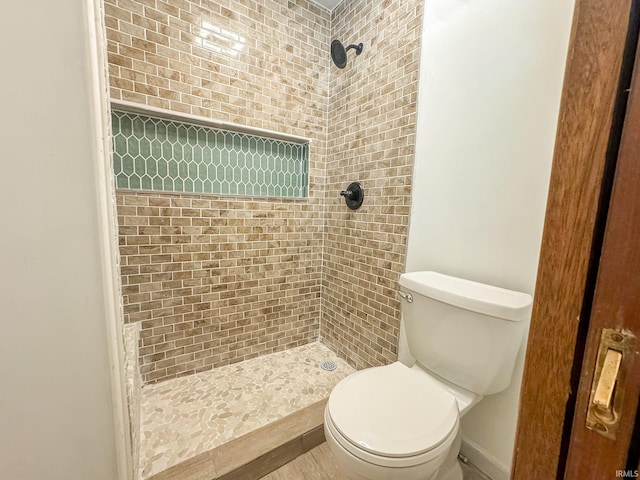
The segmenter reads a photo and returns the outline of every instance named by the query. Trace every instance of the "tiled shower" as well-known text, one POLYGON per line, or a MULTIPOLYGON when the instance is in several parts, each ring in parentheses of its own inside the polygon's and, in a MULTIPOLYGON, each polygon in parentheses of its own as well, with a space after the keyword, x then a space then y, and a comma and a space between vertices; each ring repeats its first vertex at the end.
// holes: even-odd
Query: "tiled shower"
MULTIPOLYGON (((236 190, 225 194, 220 185, 207 190, 168 188, 173 194, 153 188, 159 177, 146 181, 152 188, 118 179, 117 196, 126 323, 141 322, 140 359, 145 382, 154 382, 305 344, 319 337, 357 368, 394 361, 400 315, 394 287, 404 264, 409 209, 416 108, 421 2, 362 1, 344 2, 331 13, 309 1, 212 2, 203 0, 106 0, 106 13, 111 99, 121 103, 156 109, 243 126, 308 140, 308 196, 298 198, 236 190), (331 38, 363 42, 365 51, 340 71, 332 65, 328 49, 331 38), (348 210, 338 193, 354 180, 365 187, 365 204, 357 211, 348 210)), ((113 114, 131 120, 131 114, 113 114)))
POLYGON ((138 360, 143 384, 156 383, 304 345, 319 340, 357 369, 396 360, 400 318, 396 284, 405 262, 415 135, 417 89, 422 2, 417 0, 403 2, 360 0, 344 2, 331 12, 307 0, 222 1, 196 0, 105 0, 113 123, 121 272, 125 323, 139 331, 138 360), (329 45, 333 38, 365 45, 361 56, 349 56, 346 68, 340 71, 330 62, 329 45), (360 210, 348 210, 339 192, 356 180, 364 186, 365 200, 360 210))
POLYGON ((349 57, 347 67, 340 72, 330 64, 325 191, 321 337, 337 352, 357 368, 386 364, 396 360, 400 312, 396 291, 398 277, 404 270, 410 207, 415 138, 421 25, 423 2, 417 0, 401 1, 358 1, 343 1, 331 14, 331 37, 348 42, 364 42, 364 51, 357 57, 349 57), (357 211, 348 210, 337 193, 353 181, 360 181, 365 189, 365 204, 357 211))

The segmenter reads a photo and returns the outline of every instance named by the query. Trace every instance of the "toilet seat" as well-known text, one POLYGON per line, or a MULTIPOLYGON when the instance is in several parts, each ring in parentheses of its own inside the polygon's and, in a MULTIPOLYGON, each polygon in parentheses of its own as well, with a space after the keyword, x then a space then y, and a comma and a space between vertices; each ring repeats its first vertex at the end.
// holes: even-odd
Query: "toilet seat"
POLYGON ((457 433, 459 424, 458 406, 455 397, 428 375, 419 374, 399 362, 387 366, 370 368, 357 372, 341 381, 331 393, 325 412, 325 420, 327 427, 339 443, 352 454, 363 460, 380 465, 399 467, 410 466, 427 462, 449 448, 457 433))

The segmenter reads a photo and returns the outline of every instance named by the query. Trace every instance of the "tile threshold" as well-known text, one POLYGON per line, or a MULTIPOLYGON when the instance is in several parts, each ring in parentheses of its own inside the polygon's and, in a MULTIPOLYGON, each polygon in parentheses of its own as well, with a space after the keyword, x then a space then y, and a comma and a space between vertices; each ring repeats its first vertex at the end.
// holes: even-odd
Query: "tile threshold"
POLYGON ((319 341, 200 373, 142 387, 140 407, 140 452, 138 470, 140 480, 149 480, 158 474, 226 444, 326 399, 335 385, 355 370, 319 341), (321 368, 323 361, 333 361, 338 367, 335 371, 326 371, 321 368))
POLYGON ((323 426, 323 414, 327 399, 323 399, 313 404, 237 438, 167 469, 149 478, 149 480, 236 480, 250 478, 259 478, 277 469, 325 441, 323 426))

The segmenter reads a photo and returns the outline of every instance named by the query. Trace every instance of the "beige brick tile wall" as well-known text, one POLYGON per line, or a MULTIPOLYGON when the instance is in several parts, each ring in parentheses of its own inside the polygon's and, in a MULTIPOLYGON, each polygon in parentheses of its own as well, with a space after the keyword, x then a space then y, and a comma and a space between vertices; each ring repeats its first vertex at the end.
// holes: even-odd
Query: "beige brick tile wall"
POLYGON ((111 81, 111 97, 216 119, 309 137, 311 132, 325 134, 327 80, 329 60, 325 52, 329 31, 329 13, 307 0, 216 1, 196 0, 105 0, 108 47, 111 81))
POLYGON ((140 368, 145 382, 158 381, 219 366, 314 341, 319 334, 322 242, 329 62, 325 49, 329 36, 330 13, 305 0, 222 0, 105 0, 111 98, 310 138, 309 199, 294 200, 137 193, 122 190, 117 193, 126 322, 141 321, 140 368))
POLYGON ((126 322, 141 321, 140 359, 144 382, 159 381, 303 344, 320 337, 357 368, 395 361, 400 313, 396 292, 398 276, 404 269, 414 145, 421 8, 421 1, 346 0, 331 14, 306 0, 105 0, 111 94, 112 98, 310 138, 310 196, 306 201, 117 191, 126 322), (364 42, 364 52, 358 57, 350 50, 347 68, 339 71, 331 62, 328 50, 333 37, 346 44, 364 42), (350 212, 338 193, 352 181, 360 181, 367 192, 363 208, 350 212))
POLYGON ((305 201, 225 198, 208 196, 129 192, 120 191, 117 197, 120 232, 121 270, 126 322, 141 322, 139 353, 143 378, 150 382, 204 370, 307 343, 318 337, 321 264, 320 236, 322 231, 322 221, 310 213, 311 208, 305 201))
POLYGON ((344 70, 332 69, 328 131, 326 222, 324 254, 321 334, 329 345, 358 368, 386 364, 396 360, 400 312, 400 305, 396 293, 398 276, 404 271, 415 138, 417 87, 422 9, 422 1, 356 0, 343 2, 332 14, 332 38, 340 39, 345 45, 363 42, 363 54, 348 53, 348 64, 344 70), (337 193, 353 181, 360 181, 365 190, 365 202, 359 210, 349 211, 337 193))

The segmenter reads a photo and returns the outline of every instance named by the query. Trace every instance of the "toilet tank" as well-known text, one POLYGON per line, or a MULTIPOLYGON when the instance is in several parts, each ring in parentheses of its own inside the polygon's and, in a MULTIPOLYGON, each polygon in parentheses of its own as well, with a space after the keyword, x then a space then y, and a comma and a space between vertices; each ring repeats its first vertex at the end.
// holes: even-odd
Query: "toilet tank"
POLYGON ((509 385, 517 356, 531 311, 532 299, 530 295, 428 271, 401 274, 400 279, 402 302, 402 312, 409 350, 420 366, 454 384, 481 395, 493 394, 503 390, 509 385), (410 294, 411 300, 404 294, 410 294))

